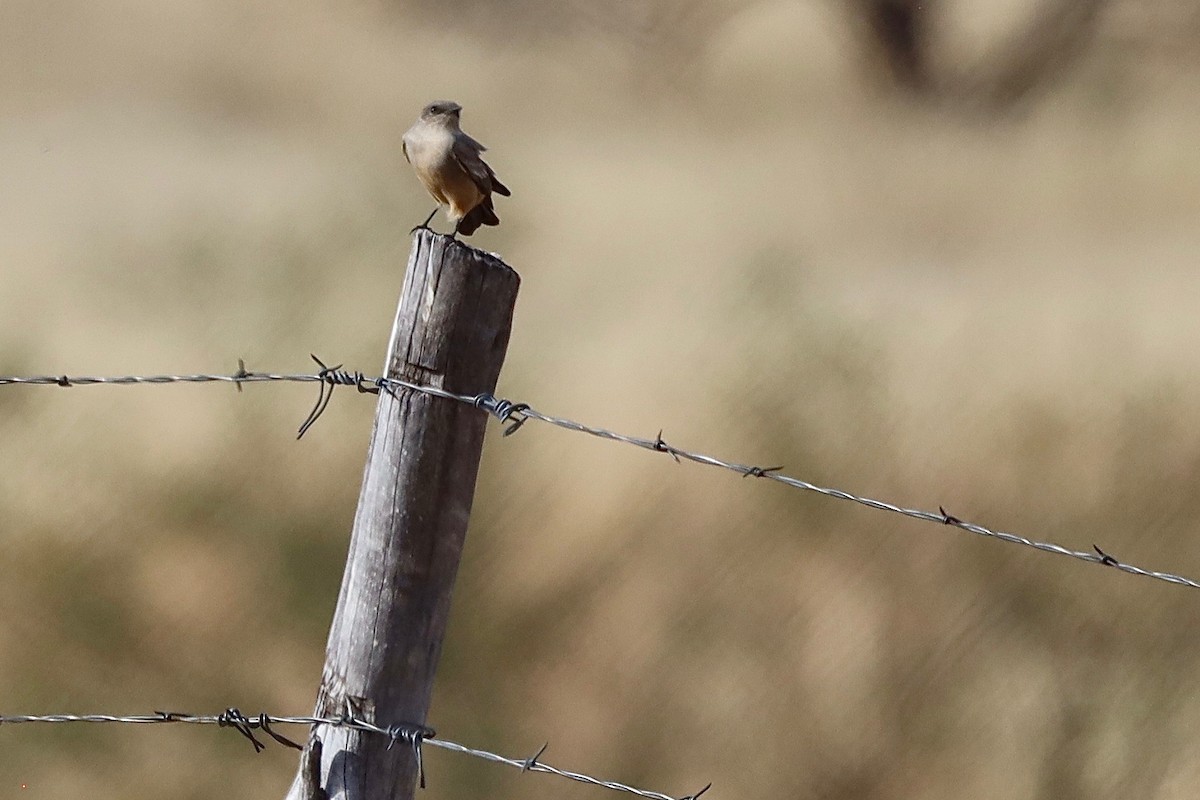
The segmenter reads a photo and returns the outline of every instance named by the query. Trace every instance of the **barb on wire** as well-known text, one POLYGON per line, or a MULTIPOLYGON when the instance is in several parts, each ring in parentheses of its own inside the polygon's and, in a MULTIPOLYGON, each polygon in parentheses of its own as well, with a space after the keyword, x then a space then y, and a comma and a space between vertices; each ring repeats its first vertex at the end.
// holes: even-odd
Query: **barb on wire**
POLYGON ((781 464, 780 466, 766 467, 753 466, 748 468, 743 472, 742 477, 766 477, 771 473, 779 472, 785 468, 781 464))
POLYGON ((403 389, 466 404, 485 411, 509 426, 503 432, 505 436, 513 434, 531 419, 567 430, 670 455, 677 462, 684 460, 782 484, 791 488, 806 491, 927 522, 951 526, 973 534, 1113 568, 1131 574, 1192 588, 1200 588, 1200 582, 1177 574, 1146 569, 1116 559, 1094 545, 1094 552, 1074 550, 1053 542, 1033 539, 966 521, 939 508, 937 512, 901 506, 843 490, 819 485, 781 473, 782 467, 766 467, 727 460, 667 444, 661 430, 653 439, 628 435, 540 412, 526 403, 516 403, 488 393, 465 395, 396 378, 367 378, 362 373, 345 371, 340 364, 330 368, 313 356, 320 369, 316 374, 282 374, 249 372, 239 360, 239 370, 232 375, 207 374, 99 377, 50 376, 0 377, 0 385, 41 385, 65 387, 108 384, 115 385, 221 382, 233 383, 240 388, 243 383, 282 381, 321 383, 318 401, 300 429, 301 436, 308 430, 329 404, 334 386, 355 385, 361 393, 377 394, 382 390, 395 397, 394 390, 403 389))
POLYGON ((381 379, 368 380, 361 371, 351 373, 344 370, 342 363, 332 367, 327 366, 314 354, 310 354, 311 359, 321 368, 317 374, 319 395, 313 409, 298 430, 297 439, 301 439, 324 412, 332 399, 334 390, 339 385, 356 386, 358 393, 379 394, 382 386, 381 379))
POLYGON ((543 755, 548 748, 549 744, 548 741, 541 746, 537 752, 524 760, 520 768, 522 772, 526 772, 536 766, 539 758, 543 755))
POLYGON ((505 428, 502 435, 506 437, 515 433, 525 422, 527 418, 522 413, 529 409, 528 403, 514 403, 508 400, 500 399, 489 393, 480 393, 473 398, 472 403, 476 407, 486 411, 494 416, 502 423, 508 422, 515 414, 518 418, 505 428))
POLYGON ((198 715, 179 712, 156 711, 149 715, 69 714, 0 716, 0 726, 31 723, 65 724, 70 723, 157 724, 206 724, 233 728, 253 743, 256 754, 266 748, 252 733, 256 730, 263 730, 283 745, 303 750, 302 746, 272 731, 269 726, 283 724, 341 727, 380 735, 389 738, 388 750, 398 741, 413 748, 421 788, 425 787, 422 748, 428 745, 492 762, 512 766, 523 772, 539 772, 652 800, 695 800, 711 787, 711 783, 695 793, 678 797, 551 766, 539 761, 549 745, 543 745, 534 755, 527 758, 512 758, 438 738, 432 728, 416 724, 381 726, 362 718, 348 715, 339 717, 277 716, 263 713, 250 718, 235 707, 216 715, 198 715))
POLYGON ((1107 566, 1121 567, 1121 563, 1118 560, 1103 550, 1097 545, 1093 544, 1093 548, 1100 557, 1100 563, 1107 566))
POLYGON ((403 724, 390 726, 386 731, 390 741, 387 749, 391 749, 394 744, 398 741, 406 743, 412 748, 416 763, 420 789, 426 788, 422 745, 425 740, 433 737, 437 734, 433 729, 422 725, 403 724))
MULTIPOLYGON (((256 753, 266 749, 266 746, 253 735, 252 721, 243 715, 239 709, 231 707, 217 716, 217 723, 219 727, 232 727, 250 741, 254 748, 256 753)), ((260 716, 260 722, 265 719, 265 715, 260 716)))

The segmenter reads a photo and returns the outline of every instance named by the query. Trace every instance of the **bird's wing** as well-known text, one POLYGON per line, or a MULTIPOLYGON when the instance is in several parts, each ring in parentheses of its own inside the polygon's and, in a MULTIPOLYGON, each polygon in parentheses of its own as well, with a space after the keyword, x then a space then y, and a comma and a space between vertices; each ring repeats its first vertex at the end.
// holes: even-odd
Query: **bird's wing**
POLYGON ((491 182, 493 191, 504 196, 511 196, 511 192, 496 176, 489 166, 485 162, 485 167, 487 167, 491 182))
MULTIPOLYGON (((480 162, 486 170, 490 181, 492 191, 504 196, 511 196, 511 191, 501 182, 487 163, 479 159, 480 162)), ((485 152, 488 148, 465 133, 461 133, 465 140, 466 144, 472 147, 479 153, 485 152)))
POLYGON ((456 138, 461 137, 465 144, 473 148, 480 153, 485 152, 488 148, 465 132, 459 131, 456 138))
POLYGON ((451 154, 456 162, 470 178, 483 194, 489 194, 492 190, 492 184, 490 170, 479 156, 478 143, 464 134, 455 136, 454 143, 451 154))

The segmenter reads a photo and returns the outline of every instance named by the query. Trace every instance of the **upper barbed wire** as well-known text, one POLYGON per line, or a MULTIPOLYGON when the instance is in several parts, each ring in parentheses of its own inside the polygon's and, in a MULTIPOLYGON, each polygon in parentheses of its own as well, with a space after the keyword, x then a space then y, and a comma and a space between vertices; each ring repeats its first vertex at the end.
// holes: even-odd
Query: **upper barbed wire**
POLYGON ((1193 588, 1200 588, 1200 582, 1174 573, 1146 569, 1120 560, 1093 544, 1091 551, 1075 550, 1053 542, 1037 540, 963 520, 940 507, 937 512, 901 506, 843 490, 819 485, 782 473, 783 466, 765 467, 728 460, 667 444, 661 432, 654 438, 633 436, 544 413, 525 403, 516 403, 488 393, 465 395, 397 378, 367 377, 361 372, 344 370, 340 364, 329 368, 316 357, 311 357, 322 368, 316 373, 275 373, 248 371, 240 359, 238 371, 232 374, 194 374, 135 376, 0 376, 0 385, 34 385, 67 387, 95 385, 149 385, 220 382, 236 384, 240 391, 242 383, 269 382, 291 382, 320 383, 320 392, 316 404, 298 433, 301 437, 322 414, 331 399, 334 388, 339 385, 356 386, 359 392, 374 393, 404 389, 466 404, 485 411, 509 426, 503 431, 505 436, 513 434, 531 419, 563 429, 668 455, 678 462, 684 460, 782 484, 789 487, 923 521, 953 527, 973 534, 1113 568, 1126 573, 1193 588))

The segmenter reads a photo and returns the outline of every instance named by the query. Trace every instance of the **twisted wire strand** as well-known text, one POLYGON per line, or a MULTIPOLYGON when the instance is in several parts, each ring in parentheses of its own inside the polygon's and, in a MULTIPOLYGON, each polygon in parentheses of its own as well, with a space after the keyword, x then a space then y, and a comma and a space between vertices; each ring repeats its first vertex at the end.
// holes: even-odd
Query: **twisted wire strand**
POLYGON ((677 460, 681 459, 738 473, 745 477, 755 477, 773 481, 794 488, 927 522, 942 524, 981 536, 1028 547, 1041 551, 1070 557, 1087 562, 1109 566, 1124 572, 1193 588, 1200 588, 1200 582, 1177 574, 1146 569, 1118 560, 1095 545, 1092 552, 1076 550, 1051 542, 1041 541, 962 520, 941 509, 937 512, 901 506, 834 488, 819 485, 778 472, 783 467, 762 467, 730 461, 672 446, 663 441, 660 435, 655 439, 632 436, 545 414, 527 407, 522 413, 526 417, 565 429, 657 452, 667 453, 677 460))
POLYGON ((18 376, 0 377, 0 385, 47 385, 65 387, 93 385, 129 385, 221 382, 237 384, 260 382, 301 382, 321 384, 322 393, 313 412, 301 427, 302 436, 329 403, 324 386, 355 385, 363 392, 404 389, 466 404, 485 411, 509 426, 503 431, 506 436, 514 433, 531 419, 566 430, 669 455, 677 462, 684 460, 737 473, 742 476, 769 480, 796 489, 923 521, 949 526, 972 534, 1112 568, 1131 574, 1191 588, 1200 588, 1200 582, 1174 573, 1146 569, 1120 560, 1093 544, 1092 551, 1072 549, 1056 543, 1026 537, 963 520, 939 508, 938 512, 905 507, 835 488, 822 486, 782 473, 783 467, 764 467, 732 461, 670 445, 662 438, 662 430, 654 439, 629 435, 544 413, 526 404, 498 398, 489 393, 466 395, 397 378, 367 378, 362 373, 327 367, 314 356, 314 360, 323 367, 319 372, 286 374, 247 371, 239 360, 239 371, 231 375, 208 374, 99 377, 91 376, 18 376))
POLYGON ((30 723, 64 724, 69 723, 106 723, 144 725, 167 724, 206 724, 235 728, 256 745, 256 751, 263 749, 252 734, 252 730, 265 730, 279 741, 299 747, 269 730, 272 724, 297 725, 322 725, 347 728, 385 736, 395 740, 407 733, 416 732, 417 752, 426 745, 516 768, 524 772, 541 772, 578 782, 653 800, 695 800, 708 789, 710 785, 693 794, 680 797, 635 787, 619 782, 597 778, 584 773, 554 767, 539 760, 547 747, 542 747, 535 755, 525 758, 512 758, 438 738, 432 738, 434 732, 422 726, 399 726, 383 727, 364 719, 350 716, 340 717, 280 716, 265 714, 247 717, 235 708, 216 715, 199 715, 175 712, 160 712, 136 715, 89 714, 13 715, 0 717, 0 726, 30 723))
POLYGON ((0 377, 0 385, 50 385, 63 387, 97 385, 125 385, 222 382, 235 384, 259 382, 318 382, 325 379, 318 373, 296 374, 281 374, 254 372, 246 372, 242 374, 172 374, 141 376, 130 375, 122 376, 8 376, 0 377))

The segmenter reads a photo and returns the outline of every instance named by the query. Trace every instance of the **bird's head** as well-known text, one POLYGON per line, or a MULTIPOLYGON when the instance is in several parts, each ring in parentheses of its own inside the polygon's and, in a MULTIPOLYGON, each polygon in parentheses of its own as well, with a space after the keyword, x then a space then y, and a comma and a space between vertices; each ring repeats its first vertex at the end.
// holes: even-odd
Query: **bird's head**
POLYGON ((442 100, 433 102, 424 107, 420 117, 422 121, 457 128, 462 108, 459 104, 453 101, 442 100))

